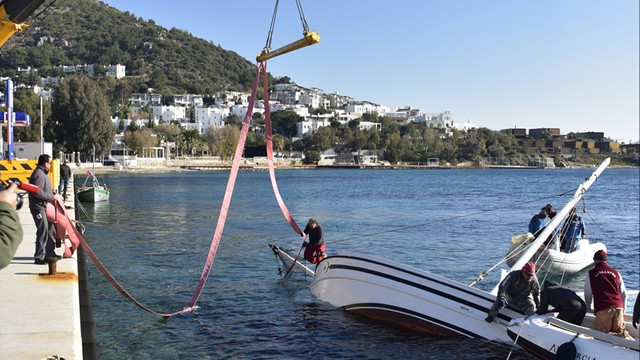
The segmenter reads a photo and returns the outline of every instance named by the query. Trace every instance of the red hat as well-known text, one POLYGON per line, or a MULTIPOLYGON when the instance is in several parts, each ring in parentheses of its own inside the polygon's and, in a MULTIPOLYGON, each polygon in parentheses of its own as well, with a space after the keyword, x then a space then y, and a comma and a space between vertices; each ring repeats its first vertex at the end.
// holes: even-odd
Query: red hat
POLYGON ((523 266, 522 271, 523 271, 528 274, 532 274, 531 275, 535 274, 535 264, 531 262, 528 262, 523 266))
POLYGON ((607 261, 607 253, 603 250, 598 250, 594 255, 593 260, 600 261, 607 261))

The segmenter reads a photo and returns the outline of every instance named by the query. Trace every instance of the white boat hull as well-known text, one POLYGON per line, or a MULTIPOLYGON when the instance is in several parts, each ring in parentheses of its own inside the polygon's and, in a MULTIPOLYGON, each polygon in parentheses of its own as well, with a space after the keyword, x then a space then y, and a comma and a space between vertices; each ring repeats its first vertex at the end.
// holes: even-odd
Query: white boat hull
POLYGON ((495 299, 490 293, 425 271, 384 259, 372 256, 349 254, 348 255, 330 256, 318 264, 314 280, 310 286, 311 293, 319 299, 357 314, 397 325, 412 330, 438 336, 481 338, 493 341, 511 342, 506 331, 506 327, 511 318, 524 316, 520 312, 510 308, 502 309, 492 324, 485 321, 488 311, 495 299))
MULTIPOLYGON (((585 327, 569 324, 550 315, 542 315, 515 319, 508 325, 508 334, 519 345, 531 353, 543 359, 555 359, 559 346, 572 341, 577 351, 576 359, 613 359, 620 360, 631 359, 636 360, 640 358, 640 353, 638 349, 638 341, 628 340, 601 332, 585 327)), ((582 324, 593 324, 593 317, 587 317, 582 324)), ((628 324, 627 328, 632 334, 635 329, 636 340, 638 331, 628 324)))

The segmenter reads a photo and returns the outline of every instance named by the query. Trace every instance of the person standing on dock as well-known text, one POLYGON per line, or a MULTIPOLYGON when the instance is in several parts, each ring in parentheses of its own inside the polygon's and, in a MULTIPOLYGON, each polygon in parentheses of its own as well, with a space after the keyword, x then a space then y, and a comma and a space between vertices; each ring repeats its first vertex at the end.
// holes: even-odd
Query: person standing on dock
POLYGON ((506 276, 499 285, 497 298, 490 309, 487 317, 484 321, 492 322, 498 314, 500 309, 504 308, 507 304, 513 304, 526 315, 532 315, 540 304, 539 298, 540 288, 538 281, 535 275, 535 264, 531 262, 527 262, 520 271, 513 271, 506 276))
POLYGON ((312 263, 316 264, 326 257, 325 249, 326 250, 323 227, 313 218, 310 218, 303 232, 303 247, 306 247, 304 254, 304 259, 312 263), (309 243, 305 242, 306 235, 309 235, 309 243))
POLYGON ((53 224, 48 222, 46 214, 47 202, 61 199, 60 194, 54 194, 48 174, 50 170, 51 162, 50 156, 46 154, 41 154, 38 159, 38 164, 32 173, 29 179, 29 183, 39 187, 40 191, 36 194, 29 192, 29 207, 36 226, 36 238, 34 258, 34 264, 44 264, 48 261, 56 261, 62 258, 55 253, 55 241, 53 224))
POLYGON ((593 298, 593 310, 595 314, 595 329, 618 336, 624 336, 625 327, 624 320, 624 307, 626 303, 626 289, 622 278, 619 272, 611 267, 607 263, 607 253, 603 250, 598 250, 593 257, 595 264, 594 268, 590 270, 586 276, 584 287, 585 301, 589 309, 591 309, 591 303, 593 298))
POLYGON ((63 199, 66 201, 67 197, 67 189, 69 180, 71 176, 71 170, 69 166, 68 167, 68 162, 66 158, 65 158, 63 162, 64 163, 60 165, 60 177, 61 179, 58 190, 58 194, 62 194, 63 199))

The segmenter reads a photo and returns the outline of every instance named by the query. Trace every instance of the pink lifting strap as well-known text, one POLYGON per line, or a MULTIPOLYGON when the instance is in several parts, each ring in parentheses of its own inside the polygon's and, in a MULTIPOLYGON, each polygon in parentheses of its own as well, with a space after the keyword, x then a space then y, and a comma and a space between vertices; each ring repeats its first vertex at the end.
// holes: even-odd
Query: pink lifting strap
MULTIPOLYGON (((162 313, 151 310, 140 303, 119 284, 100 261, 74 226, 65 227, 71 238, 77 238, 96 266, 117 290, 143 310, 159 316, 168 317, 190 311, 194 308, 202 292, 208 278, 218 248, 225 223, 246 139, 249 127, 261 71, 263 72, 263 81, 265 104, 267 151, 271 184, 276 198, 283 214, 295 232, 302 236, 302 232, 289 212, 281 197, 277 186, 274 169, 271 122, 268 101, 268 92, 266 72, 266 62, 258 64, 248 108, 246 113, 231 169, 217 224, 204 267, 198 284, 189 305, 181 310, 171 313, 162 313)), ((63 216, 69 218, 67 214, 63 212, 63 216)), ((70 219, 66 224, 71 224, 70 219)))

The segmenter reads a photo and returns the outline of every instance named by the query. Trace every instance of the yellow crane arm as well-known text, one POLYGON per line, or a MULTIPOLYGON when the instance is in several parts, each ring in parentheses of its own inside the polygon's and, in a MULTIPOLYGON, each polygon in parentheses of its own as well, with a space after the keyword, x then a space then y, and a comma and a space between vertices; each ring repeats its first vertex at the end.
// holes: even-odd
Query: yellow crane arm
POLYGON ((29 25, 23 22, 46 0, 7 0, 2 2, 0 9, 0 47, 16 32, 20 32, 29 26, 29 25))
POLYGON ((272 51, 269 49, 264 49, 256 58, 257 62, 262 62, 277 56, 299 49, 303 47, 309 46, 320 42, 320 36, 314 30, 309 32, 305 33, 303 38, 284 46, 279 48, 272 51))

